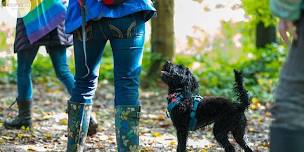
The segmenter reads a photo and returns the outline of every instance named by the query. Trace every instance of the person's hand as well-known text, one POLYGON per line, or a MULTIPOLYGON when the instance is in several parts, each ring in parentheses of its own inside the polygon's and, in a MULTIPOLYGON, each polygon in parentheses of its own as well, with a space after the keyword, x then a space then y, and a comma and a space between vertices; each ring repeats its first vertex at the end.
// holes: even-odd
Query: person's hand
POLYGON ((297 39, 296 31, 296 27, 294 25, 292 21, 280 19, 279 24, 279 32, 282 38, 285 43, 289 43, 289 37, 292 37, 293 39, 297 39))
POLYGON ((67 4, 67 1, 69 0, 61 0, 63 4, 67 4))

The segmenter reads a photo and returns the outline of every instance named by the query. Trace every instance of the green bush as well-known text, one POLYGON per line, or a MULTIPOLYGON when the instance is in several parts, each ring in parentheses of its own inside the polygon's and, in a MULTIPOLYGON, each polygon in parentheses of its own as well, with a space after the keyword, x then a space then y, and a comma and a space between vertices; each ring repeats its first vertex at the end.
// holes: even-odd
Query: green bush
POLYGON ((274 25, 277 21, 272 15, 271 13, 269 4, 270 4, 269 0, 258 0, 260 1, 252 0, 242 0, 243 8, 246 14, 246 15, 250 17, 250 25, 254 26, 258 24, 259 22, 263 22, 265 26, 274 25))
POLYGON ((279 71, 286 56, 286 45, 273 44, 263 49, 256 49, 254 41, 254 29, 250 27, 251 22, 240 22, 236 23, 228 22, 223 22, 221 34, 225 36, 219 36, 212 45, 211 51, 203 52, 199 52, 194 55, 177 54, 175 58, 175 62, 189 67, 197 77, 200 83, 200 93, 203 95, 219 95, 230 96, 234 94, 232 90, 234 81, 233 69, 240 69, 244 74, 246 87, 249 91, 250 95, 264 102, 271 101, 273 100, 272 92, 277 83, 279 71), (240 42, 243 46, 237 47, 234 41, 235 35, 241 35, 240 42))
POLYGON ((6 49, 7 49, 8 45, 7 47, 6 41, 7 37, 6 39, 6 34, 5 33, 0 31, 0 51, 6 49))

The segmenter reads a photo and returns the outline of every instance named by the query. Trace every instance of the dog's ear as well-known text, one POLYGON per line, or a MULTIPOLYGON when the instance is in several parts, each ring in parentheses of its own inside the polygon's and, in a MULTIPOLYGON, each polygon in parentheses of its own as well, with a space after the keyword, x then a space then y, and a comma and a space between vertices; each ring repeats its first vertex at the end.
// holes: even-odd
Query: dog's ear
POLYGON ((194 92, 198 89, 199 85, 198 82, 196 78, 191 72, 188 67, 187 69, 186 67, 187 72, 186 70, 186 74, 188 81, 188 86, 190 86, 190 89, 192 93, 196 93, 194 92))
POLYGON ((190 101, 192 97, 192 95, 191 88, 186 86, 183 88, 183 95, 185 99, 185 100, 189 100, 190 101))
POLYGON ((193 92, 198 90, 199 87, 199 83, 196 77, 192 75, 191 77, 192 77, 191 81, 192 79, 192 85, 191 89, 193 92))
POLYGON ((185 69, 187 70, 185 76, 187 78, 184 78, 185 82, 184 86, 183 87, 184 97, 190 99, 192 96, 192 84, 193 86, 191 78, 192 80, 192 75, 188 68, 185 69))

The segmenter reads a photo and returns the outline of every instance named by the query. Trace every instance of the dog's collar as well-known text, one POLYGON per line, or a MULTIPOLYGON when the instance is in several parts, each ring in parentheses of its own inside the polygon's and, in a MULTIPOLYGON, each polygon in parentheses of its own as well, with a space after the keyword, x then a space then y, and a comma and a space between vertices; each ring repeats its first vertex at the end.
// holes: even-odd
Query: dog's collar
MULTIPOLYGON (((189 130, 192 131, 196 129, 197 120, 196 117, 196 112, 199 104, 203 99, 203 97, 198 95, 196 95, 192 97, 193 99, 193 104, 191 109, 189 125, 189 130)), ((179 104, 183 104, 182 102, 184 97, 183 97, 182 93, 173 93, 168 95, 167 100, 169 100, 170 101, 167 108, 167 112, 170 114, 167 113, 167 117, 169 117, 170 119, 171 112, 173 109, 173 108, 179 104)))

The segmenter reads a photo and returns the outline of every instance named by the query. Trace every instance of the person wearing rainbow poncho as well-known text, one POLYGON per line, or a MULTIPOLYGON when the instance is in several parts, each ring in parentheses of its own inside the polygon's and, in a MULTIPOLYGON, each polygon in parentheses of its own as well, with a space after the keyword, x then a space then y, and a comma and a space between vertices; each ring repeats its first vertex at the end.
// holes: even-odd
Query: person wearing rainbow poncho
MULTIPOLYGON (((72 45, 72 35, 68 34, 65 34, 64 23, 66 12, 66 7, 61 0, 31 0, 31 11, 23 17, 17 19, 15 43, 14 44, 14 50, 17 55, 17 87, 18 95, 16 99, 18 107, 18 115, 12 120, 4 122, 4 127, 8 129, 19 129, 23 126, 32 128, 32 118, 31 114, 32 104, 32 90, 31 67, 40 46, 45 46, 53 64, 57 78, 63 83, 70 94, 71 94, 74 87, 74 78, 70 71, 67 63, 66 48, 72 45)), ((91 135, 96 133, 98 125, 95 118, 91 118, 89 132, 91 135)))

